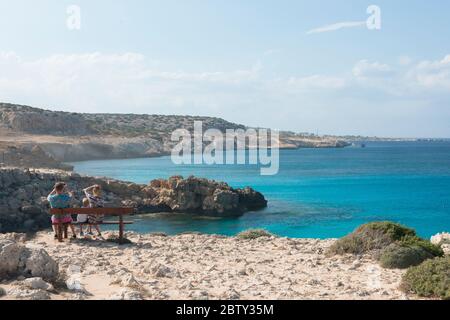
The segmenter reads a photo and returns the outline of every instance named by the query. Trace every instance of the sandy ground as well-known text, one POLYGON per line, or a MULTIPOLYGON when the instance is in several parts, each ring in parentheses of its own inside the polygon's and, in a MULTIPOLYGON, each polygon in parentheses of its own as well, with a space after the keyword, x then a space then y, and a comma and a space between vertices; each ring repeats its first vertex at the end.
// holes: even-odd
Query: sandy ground
MULTIPOLYGON (((338 256, 328 257, 324 252, 335 240, 294 239, 282 238, 261 238, 254 240, 243 240, 232 237, 187 234, 170 237, 159 235, 126 233, 132 244, 119 246, 113 243, 97 240, 68 240, 64 243, 59 243, 54 240, 51 233, 41 231, 34 239, 27 242, 27 246, 43 247, 58 263, 64 280, 55 285, 56 290, 49 295, 51 299, 268 299, 408 299, 417 297, 406 295, 397 289, 403 271, 382 269, 371 257, 338 256), (64 281, 70 277, 77 286, 79 292, 67 289, 64 281)), ((1 283, 0 286, 8 291, 18 285, 18 281, 1 283)), ((12 299, 10 295, 1 299, 12 299)))

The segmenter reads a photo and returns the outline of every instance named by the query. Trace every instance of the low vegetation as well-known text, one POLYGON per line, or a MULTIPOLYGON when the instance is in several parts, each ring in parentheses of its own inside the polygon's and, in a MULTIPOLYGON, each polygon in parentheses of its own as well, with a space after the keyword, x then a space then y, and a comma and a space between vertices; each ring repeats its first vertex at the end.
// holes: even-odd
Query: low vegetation
POLYGON ((416 266, 426 260, 435 257, 423 248, 419 246, 410 246, 399 243, 394 243, 385 248, 381 253, 379 260, 381 266, 385 268, 396 269, 394 268, 403 269, 413 266, 416 266))
POLYGON ((385 268, 398 268, 403 269, 412 266, 416 266, 428 259, 443 256, 443 252, 440 247, 431 243, 430 241, 419 238, 414 230, 393 222, 375 222, 361 225, 352 233, 338 240, 328 251, 332 254, 357 254, 372 253, 374 257, 379 260, 381 266, 385 268))
POLYGON ((435 245, 428 241, 417 237, 406 237, 390 245, 381 251, 379 257, 380 265, 385 268, 397 268, 402 269, 418 265, 428 259, 443 256, 443 251, 439 246, 435 245))
POLYGON ((414 293, 422 297, 435 298, 450 300, 450 256, 446 256, 444 257, 440 257, 428 260, 417 266, 409 268, 402 279, 401 289, 409 293, 414 293))
POLYGON ((401 240, 401 243, 407 246, 418 247, 419 247, 425 250, 433 256, 435 257, 439 257, 444 255, 444 253, 441 247, 430 242, 430 241, 414 236, 415 237, 406 237, 401 240))
POLYGON ((244 231, 238 234, 237 237, 240 239, 250 240, 259 238, 264 237, 271 237, 274 235, 263 229, 252 229, 250 230, 244 231))
POLYGON ((415 237, 416 235, 414 230, 396 223, 384 221, 385 222, 373 222, 362 225, 350 234, 338 240, 329 250, 330 253, 335 254, 361 254, 376 250, 380 250, 395 242, 407 237, 415 237))

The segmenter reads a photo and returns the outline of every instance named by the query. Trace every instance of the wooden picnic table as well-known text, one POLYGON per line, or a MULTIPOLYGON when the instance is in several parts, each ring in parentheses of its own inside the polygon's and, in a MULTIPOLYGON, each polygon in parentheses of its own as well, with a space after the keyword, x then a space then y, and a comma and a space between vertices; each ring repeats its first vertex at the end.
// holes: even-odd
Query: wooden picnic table
MULTIPOLYGON (((119 242, 123 244, 124 225, 134 223, 130 221, 124 221, 123 216, 126 215, 130 215, 134 212, 134 208, 130 207, 119 207, 117 208, 68 208, 62 209, 54 208, 50 209, 49 213, 53 215, 60 216, 68 214, 70 215, 81 214, 92 215, 115 216, 119 216, 119 221, 106 221, 99 223, 92 224, 87 222, 85 223, 73 223, 79 225, 119 225, 119 242)), ((57 234, 59 242, 63 242, 63 236, 64 224, 59 218, 60 222, 56 224, 57 228, 57 234)), ((67 237, 67 231, 65 231, 65 237, 67 237)))

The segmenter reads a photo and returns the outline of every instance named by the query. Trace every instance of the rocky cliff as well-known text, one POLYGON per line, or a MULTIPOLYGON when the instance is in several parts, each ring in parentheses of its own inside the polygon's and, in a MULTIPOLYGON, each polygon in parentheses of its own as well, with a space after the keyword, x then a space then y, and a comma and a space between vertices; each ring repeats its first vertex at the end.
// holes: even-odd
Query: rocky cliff
MULTIPOLYGON (((52 111, 18 105, 0 103, 0 163, 13 166, 19 165, 27 167, 30 162, 34 163, 33 167, 65 169, 62 162, 102 159, 112 159, 146 157, 170 154, 174 143, 170 140, 172 132, 177 129, 185 129, 193 133, 194 121, 201 121, 203 125, 203 130, 214 129, 224 132, 228 129, 235 130, 248 128, 246 126, 230 122, 219 118, 194 116, 117 114, 87 114, 52 111), (42 156, 37 158, 30 155, 29 151, 37 146, 42 152, 42 156), (14 148, 20 156, 8 155, 8 148, 14 148)), ((292 148, 309 147, 313 148, 344 147, 347 143, 337 138, 298 134, 290 132, 281 132, 279 144, 281 148, 292 148)))
POLYGON ((21 232, 36 231, 50 226, 46 197, 57 181, 64 181, 75 194, 72 206, 79 207, 84 196, 81 190, 86 187, 95 184, 101 185, 104 191, 104 196, 108 206, 114 207, 121 206, 131 206, 136 208, 136 213, 174 212, 218 216, 233 216, 240 215, 247 211, 256 210, 266 207, 267 202, 262 194, 250 188, 240 189, 235 189, 222 182, 218 182, 194 177, 183 179, 183 177, 173 177, 167 180, 162 179, 153 181, 146 185, 137 184, 104 178, 97 178, 60 171, 31 170, 14 168, 2 168, 0 172, 0 232, 21 232))

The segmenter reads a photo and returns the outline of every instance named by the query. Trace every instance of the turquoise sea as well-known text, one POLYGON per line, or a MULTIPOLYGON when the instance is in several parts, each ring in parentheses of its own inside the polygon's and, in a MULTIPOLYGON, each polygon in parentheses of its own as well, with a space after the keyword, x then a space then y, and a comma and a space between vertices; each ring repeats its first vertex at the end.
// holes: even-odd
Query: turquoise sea
POLYGON ((239 218, 211 219, 181 215, 169 216, 134 216, 136 223, 127 228, 139 232, 163 232, 174 234, 188 231, 232 235, 249 228, 264 228, 280 236, 325 238, 342 236, 352 231, 355 227, 368 221, 383 220, 392 220, 415 228, 421 236, 428 237, 438 232, 450 231, 450 141, 438 142, 366 142, 366 149, 359 146, 340 149, 305 149, 280 151, 280 172, 274 176, 260 176, 258 166, 242 165, 174 165, 169 157, 138 159, 91 161, 73 163, 77 172, 91 175, 111 177, 145 184, 156 178, 165 178, 175 175, 194 175, 227 182, 234 187, 250 186, 264 194, 269 201, 268 208, 257 212, 250 212, 239 218))

